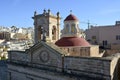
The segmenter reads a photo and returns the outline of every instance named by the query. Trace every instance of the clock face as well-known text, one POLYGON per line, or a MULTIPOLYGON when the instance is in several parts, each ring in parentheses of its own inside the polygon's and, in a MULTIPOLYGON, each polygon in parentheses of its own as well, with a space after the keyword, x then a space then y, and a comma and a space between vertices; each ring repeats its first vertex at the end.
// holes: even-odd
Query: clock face
POLYGON ((39 56, 41 61, 44 62, 48 62, 49 60, 49 55, 47 51, 44 50, 40 52, 39 56))

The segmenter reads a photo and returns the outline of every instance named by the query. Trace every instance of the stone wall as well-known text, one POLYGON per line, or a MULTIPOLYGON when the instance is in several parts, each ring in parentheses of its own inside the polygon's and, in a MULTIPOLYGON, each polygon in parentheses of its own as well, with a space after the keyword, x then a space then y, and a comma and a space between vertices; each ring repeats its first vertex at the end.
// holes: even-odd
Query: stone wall
POLYGON ((113 54, 120 53, 120 50, 118 49, 106 49, 105 52, 104 56, 103 54, 104 57, 109 56, 113 54))
POLYGON ((120 49, 120 44, 111 44, 111 49, 116 50, 116 49, 120 49))
POLYGON ((9 51, 9 53, 8 57, 10 61, 15 61, 13 62, 17 61, 20 62, 18 61, 22 62, 26 62, 30 61, 30 56, 26 53, 24 52, 26 51, 9 51))
MULTIPOLYGON (((21 65, 22 66, 14 65, 9 65, 8 68, 9 66, 9 71, 8 80, 11 80, 9 79, 14 80, 93 80, 95 79, 85 76, 80 76, 69 74, 62 72, 64 73, 53 71, 47 70, 35 68, 33 67, 24 67, 21 65)), ((97 80, 99 80, 98 78, 97 80)))
POLYGON ((91 46, 90 49, 90 56, 93 57, 99 57, 100 53, 99 52, 99 46, 97 45, 93 45, 95 46, 91 46))
MULTIPOLYGON (((71 77, 71 80, 76 80, 79 79, 84 76, 87 77, 91 78, 91 80, 93 79, 102 80, 113 80, 114 76, 116 75, 113 75, 118 73, 116 72, 115 71, 116 67, 118 63, 119 58, 120 56, 118 55, 113 55, 109 57, 100 58, 96 57, 79 57, 67 56, 63 57, 62 64, 62 66, 60 62, 60 65, 62 67, 56 66, 54 66, 54 70, 52 67, 51 69, 51 65, 45 65, 48 63, 42 64, 33 64, 32 62, 28 63, 26 63, 26 59, 24 59, 26 54, 27 53, 23 53, 13 52, 14 53, 9 53, 11 54, 11 58, 9 58, 10 64, 8 63, 9 72, 9 76, 13 76, 14 78, 11 80, 20 80, 20 79, 24 80, 28 80, 30 79, 26 79, 26 76, 22 75, 24 74, 27 75, 30 70, 31 72, 31 70, 27 68, 31 68, 32 69, 32 72, 30 74, 32 76, 37 76, 37 72, 35 72, 39 70, 45 71, 44 75, 45 74, 46 75, 46 70, 48 74, 49 73, 52 71, 55 76, 53 77, 54 78, 49 78, 50 75, 47 74, 48 76, 47 76, 43 78, 54 79, 57 77, 61 77, 59 76, 64 77, 60 80, 66 80, 66 79, 68 80, 71 76, 72 74, 73 79, 71 77), (25 77, 25 78, 20 77, 19 79, 15 79, 18 78, 20 76, 21 76, 25 77), (63 75, 67 75, 65 76, 61 76, 61 74, 63 75), (57 74, 55 73, 61 73, 59 74, 55 75, 57 74), (33 69, 37 70, 35 71, 33 69), (21 63, 22 62, 24 63, 21 63), (58 70, 59 69, 61 70, 58 70), (76 78, 78 79, 75 79, 76 78)), ((43 74, 41 71, 39 74, 43 74)), ((36 79, 34 80, 38 80, 41 78, 36 79)), ((88 79, 84 79, 82 80, 86 80, 88 79)), ((59 63, 57 64, 58 66, 59 64, 59 63)), ((47 79, 42 79, 45 80, 47 79)), ((59 80, 59 79, 55 79, 58 80, 59 80)), ((39 75, 38 76, 39 78, 39 75)))
POLYGON ((86 76, 97 78, 99 78, 107 80, 111 80, 110 77, 111 79, 110 69, 111 63, 111 59, 97 58, 91 58, 83 57, 85 58, 81 57, 82 58, 76 57, 65 57, 64 62, 65 60, 64 65, 65 71, 67 72, 76 74, 86 76))
POLYGON ((119 71, 120 72, 118 67, 120 63, 118 63, 120 56, 120 54, 115 54, 108 57, 86 57, 72 56, 68 56, 64 54, 65 53, 60 50, 57 50, 57 48, 54 48, 54 49, 45 44, 43 45, 42 43, 34 46, 28 50, 24 51, 9 51, 8 56, 9 54, 8 63, 8 76, 9 80, 118 80, 115 78, 119 76, 117 75, 120 75, 119 71), (43 51, 47 52, 43 54, 47 55, 41 55, 43 52, 43 51), (44 60, 45 58, 45 62, 44 60))
POLYGON ((97 46, 93 45, 95 46, 82 47, 84 46, 79 47, 75 46, 77 47, 60 47, 61 49, 67 52, 69 56, 79 56, 84 57, 88 56, 93 57, 102 57, 98 55, 100 55, 99 52, 99 46, 95 45, 97 46))
POLYGON ((111 79, 114 80, 120 80, 120 54, 118 53, 111 55, 112 58, 113 56, 110 67, 110 71, 111 79))

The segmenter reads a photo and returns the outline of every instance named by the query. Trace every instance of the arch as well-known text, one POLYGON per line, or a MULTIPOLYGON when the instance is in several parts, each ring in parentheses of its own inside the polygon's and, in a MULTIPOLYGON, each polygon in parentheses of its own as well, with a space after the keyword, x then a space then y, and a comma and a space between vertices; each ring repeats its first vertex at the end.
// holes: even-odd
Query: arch
POLYGON ((38 35, 37 33, 38 40, 41 40, 42 38, 41 33, 42 35, 42 31, 41 27, 43 26, 39 25, 38 28, 38 35))
POLYGON ((69 24, 66 24, 65 29, 65 33, 69 33, 69 24))
POLYGON ((56 40, 57 35, 56 37, 57 34, 57 31, 56 26, 53 26, 52 31, 52 40, 56 40))
POLYGON ((75 24, 71 24, 71 33, 75 33, 75 24))

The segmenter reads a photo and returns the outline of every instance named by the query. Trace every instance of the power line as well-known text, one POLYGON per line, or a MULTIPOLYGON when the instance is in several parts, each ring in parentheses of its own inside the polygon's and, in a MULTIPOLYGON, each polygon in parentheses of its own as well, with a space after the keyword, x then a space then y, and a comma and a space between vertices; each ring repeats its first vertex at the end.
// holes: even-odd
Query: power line
POLYGON ((90 29, 90 24, 94 25, 92 24, 97 25, 96 23, 90 23, 89 19, 88 22, 81 21, 80 23, 85 24, 86 24, 88 25, 88 29, 90 29))

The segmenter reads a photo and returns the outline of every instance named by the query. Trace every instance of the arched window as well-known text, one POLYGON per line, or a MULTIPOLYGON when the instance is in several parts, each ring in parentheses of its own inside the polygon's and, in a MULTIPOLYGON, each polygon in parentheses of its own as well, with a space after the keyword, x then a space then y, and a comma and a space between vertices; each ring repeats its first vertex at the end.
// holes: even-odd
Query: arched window
POLYGON ((69 31, 69 24, 66 24, 65 29, 65 33, 68 33, 69 31))
POLYGON ((71 33, 75 33, 75 24, 72 24, 71 27, 71 33))

